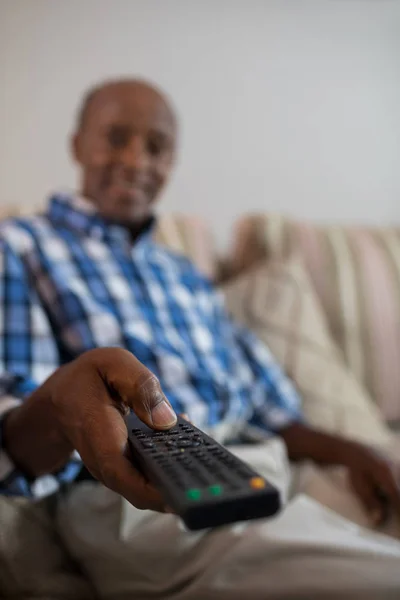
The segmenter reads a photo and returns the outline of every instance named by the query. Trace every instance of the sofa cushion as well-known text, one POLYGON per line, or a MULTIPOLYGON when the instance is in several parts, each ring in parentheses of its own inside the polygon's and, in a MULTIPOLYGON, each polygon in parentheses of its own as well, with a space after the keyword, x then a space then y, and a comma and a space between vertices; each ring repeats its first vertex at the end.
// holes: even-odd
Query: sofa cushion
POLYGON ((305 418, 312 425, 325 430, 378 445, 387 445, 391 437, 377 407, 346 365, 330 334, 323 312, 303 264, 297 257, 264 262, 223 287, 227 306, 232 315, 243 324, 254 330, 267 345, 296 385, 302 398, 305 418))
POLYGON ((211 230, 205 220, 195 216, 166 214, 159 218, 158 225, 155 235, 158 242, 165 245, 172 250, 189 258, 204 275, 213 280, 217 278, 218 274, 218 263, 216 251, 211 230))
POLYGON ((277 215, 260 215, 242 219, 237 228, 231 266, 236 273, 262 256, 277 257, 286 256, 293 251, 297 251, 303 259, 328 321, 329 328, 342 352, 346 363, 375 400, 389 422, 400 422, 400 228, 380 228, 329 226, 317 226, 309 223, 293 221, 277 215))

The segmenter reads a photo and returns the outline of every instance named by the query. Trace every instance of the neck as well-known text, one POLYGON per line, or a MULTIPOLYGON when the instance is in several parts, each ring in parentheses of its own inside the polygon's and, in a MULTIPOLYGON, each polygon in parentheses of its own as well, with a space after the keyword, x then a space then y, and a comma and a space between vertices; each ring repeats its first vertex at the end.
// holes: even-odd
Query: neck
POLYGON ((154 217, 149 217, 145 222, 138 224, 131 224, 127 226, 129 233, 132 244, 133 243, 144 233, 149 230, 152 225, 154 221, 154 217))
POLYGON ((113 219, 110 217, 106 217, 101 214, 101 209, 99 212, 99 203, 91 199, 91 195, 86 191, 85 186, 83 186, 82 191, 80 195, 86 202, 88 202, 94 206, 100 217, 110 224, 117 225, 126 229, 129 233, 130 239, 133 244, 137 239, 139 237, 148 230, 150 229, 154 222, 155 218, 153 215, 146 218, 142 221, 134 222, 122 222, 117 219, 113 219))

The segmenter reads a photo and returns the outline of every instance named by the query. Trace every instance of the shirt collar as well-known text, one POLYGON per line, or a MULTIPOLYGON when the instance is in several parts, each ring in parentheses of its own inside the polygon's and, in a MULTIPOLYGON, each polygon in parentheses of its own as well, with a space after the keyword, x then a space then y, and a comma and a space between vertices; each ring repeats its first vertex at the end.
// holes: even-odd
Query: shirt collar
MULTIPOLYGON (((114 242, 122 244, 131 244, 129 232, 125 227, 118 225, 109 223, 100 216, 94 204, 90 201, 78 195, 56 194, 51 197, 50 200, 47 214, 51 222, 58 225, 62 225, 75 231, 85 237, 90 237, 107 242, 114 242)), ((147 244, 152 241, 156 223, 156 219, 153 217, 144 230, 134 242, 135 249, 147 244)))

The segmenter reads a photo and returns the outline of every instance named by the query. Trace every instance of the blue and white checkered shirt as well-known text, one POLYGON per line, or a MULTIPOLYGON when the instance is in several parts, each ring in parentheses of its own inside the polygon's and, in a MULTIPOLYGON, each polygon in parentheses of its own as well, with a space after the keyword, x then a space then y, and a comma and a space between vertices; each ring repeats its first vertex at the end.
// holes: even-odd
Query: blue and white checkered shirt
MULTIPOLYGON (((197 425, 206 429, 222 422, 235 426, 249 424, 267 431, 278 430, 299 418, 299 399, 290 382, 283 374, 266 347, 250 333, 233 324, 225 312, 219 295, 186 259, 172 253, 154 242, 150 231, 144 233, 132 247, 126 229, 103 222, 91 204, 78 198, 57 196, 51 200, 48 212, 44 215, 6 221, 0 227, 0 275, 1 329, 0 352, 0 415, 4 415, 37 387, 60 365, 95 347, 120 346, 129 350, 158 377, 165 393, 177 412, 186 412, 197 425)), ((38 497, 57 490, 60 485, 74 480, 81 468, 79 457, 75 457, 59 472, 31 481, 18 471, 4 452, 0 452, 0 492, 38 497)))

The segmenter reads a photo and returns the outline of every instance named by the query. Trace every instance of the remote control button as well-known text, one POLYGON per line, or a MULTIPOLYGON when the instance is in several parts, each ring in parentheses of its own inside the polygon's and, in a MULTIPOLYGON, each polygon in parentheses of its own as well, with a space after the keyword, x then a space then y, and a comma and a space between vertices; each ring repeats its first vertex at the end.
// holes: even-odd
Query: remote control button
POLYGON ((201 492, 200 490, 196 488, 191 488, 193 489, 189 489, 186 493, 187 497, 191 500, 199 500, 201 497, 201 492))
POLYGON ((176 447, 176 445, 174 441, 170 440, 171 441, 166 441, 165 444, 167 447, 176 447))
POLYGON ((172 449, 174 450, 169 450, 168 455, 169 456, 176 457, 181 456, 180 450, 172 449))
POLYGON ((178 440, 178 443, 179 447, 183 448, 187 447, 191 447, 193 444, 192 440, 184 439, 182 440, 178 440))
POLYGON ((250 481, 250 486, 254 489, 263 489, 265 486, 265 481, 260 477, 253 477, 250 481))
POLYGON ((221 456, 220 451, 217 449, 210 449, 209 451, 209 455, 213 457, 215 461, 216 460, 220 460, 221 456))
POLYGON ((223 493, 223 489, 221 485, 213 485, 208 488, 210 494, 216 496, 220 495, 223 493))
POLYGON ((154 444, 152 442, 148 441, 145 441, 141 442, 143 447, 148 448, 154 448, 154 444))

